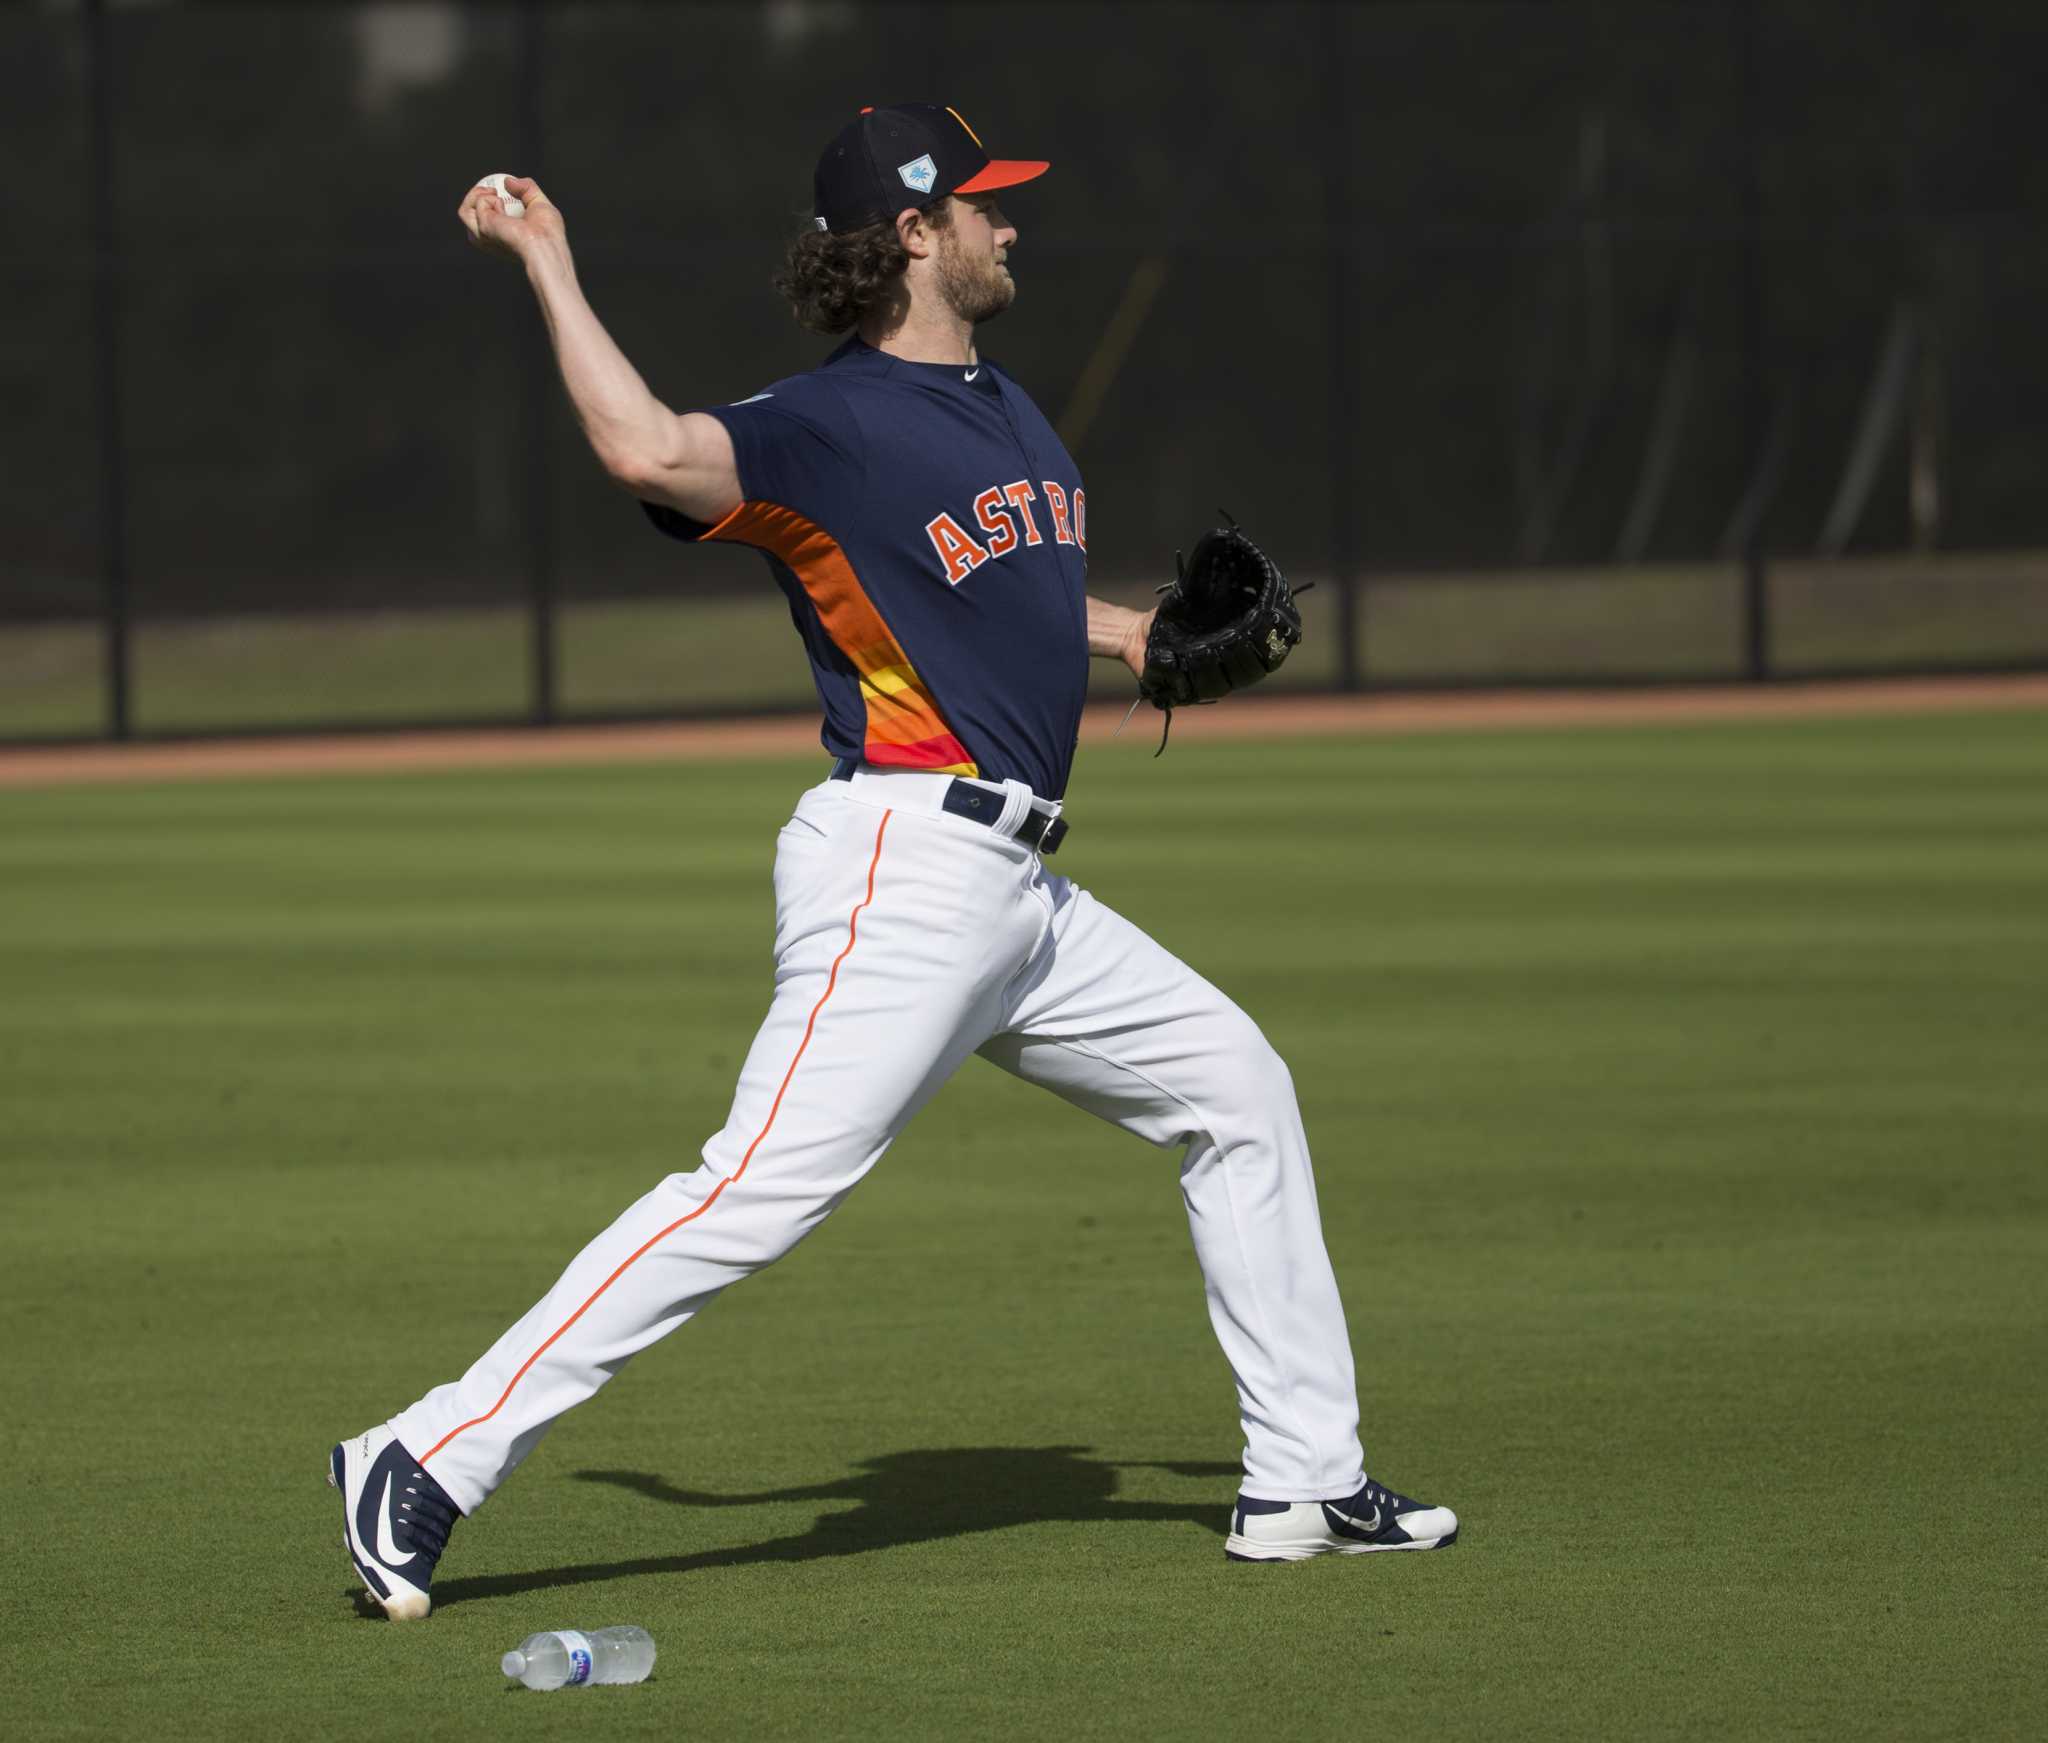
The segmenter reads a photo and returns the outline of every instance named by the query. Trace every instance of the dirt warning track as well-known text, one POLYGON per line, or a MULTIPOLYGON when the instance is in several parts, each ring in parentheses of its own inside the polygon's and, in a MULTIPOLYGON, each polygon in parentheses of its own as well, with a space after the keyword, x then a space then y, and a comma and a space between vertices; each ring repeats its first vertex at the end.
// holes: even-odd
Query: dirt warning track
MULTIPOLYGON (((818 752, 818 718, 807 714, 764 719, 285 737, 39 747, 0 751, 0 788, 99 783, 681 760, 724 760, 818 752)), ((1329 734, 1416 733, 1555 727, 1618 727, 1728 720, 2048 707, 2048 673, 1978 678, 1935 678, 1608 691, 1509 691, 1390 695, 1244 697, 1222 707, 1182 711, 1173 729, 1176 743, 1329 734)), ((1108 742, 1128 711, 1125 705, 1093 704, 1083 717, 1083 746, 1108 742)), ((1122 735, 1133 749, 1156 742, 1157 715, 1142 709, 1122 735)))

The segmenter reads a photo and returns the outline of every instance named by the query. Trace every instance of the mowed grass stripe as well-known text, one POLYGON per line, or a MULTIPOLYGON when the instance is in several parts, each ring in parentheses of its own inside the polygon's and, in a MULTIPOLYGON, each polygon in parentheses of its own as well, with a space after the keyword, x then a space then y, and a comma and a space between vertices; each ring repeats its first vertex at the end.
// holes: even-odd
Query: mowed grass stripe
POLYGON ((577 1245, 714 1130, 767 993, 772 838, 815 762, 275 781, 0 795, 0 1295, 13 1386, 0 1517, 18 1572, 0 1599, 16 1640, 45 1642, 0 1699, 9 1735, 508 1735, 953 1736, 2034 1735, 2043 1725, 2041 1446, 2048 1295, 2043 986, 2048 977, 2048 720, 2018 714, 1371 741, 1115 747, 1083 761, 1061 865, 1238 995, 1289 1057, 1316 1149, 1326 1232, 1348 1297, 1374 1474, 1459 1508, 1466 1538, 1451 1554, 1234 1569, 1219 1553, 1238 1435, 1175 1191, 1173 1161, 977 1064, 961 1074, 817 1238, 637 1362, 456 1535, 434 1619, 411 1631, 355 1619, 322 1461, 326 1446, 454 1373, 544 1288, 577 1245), (651 1685, 551 1698, 504 1690, 495 1657, 534 1627, 645 1624, 663 1652, 651 1685))

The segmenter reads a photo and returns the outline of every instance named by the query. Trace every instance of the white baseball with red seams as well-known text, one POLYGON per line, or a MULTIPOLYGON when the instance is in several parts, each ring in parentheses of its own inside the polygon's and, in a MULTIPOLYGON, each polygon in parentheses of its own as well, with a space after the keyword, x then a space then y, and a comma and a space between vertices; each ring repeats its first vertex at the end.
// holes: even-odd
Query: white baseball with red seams
POLYGON ((479 179, 477 186, 489 188, 498 195, 505 216, 515 218, 523 216, 525 209, 524 201, 509 193, 506 185, 509 178, 508 172, 498 172, 479 179))
POLYGON ((391 1421, 391 1429, 465 1512, 473 1511, 533 1449, 555 1418, 598 1391, 632 1355, 689 1320, 727 1287, 774 1261, 824 1221, 946 1079, 974 1052, 1157 1145, 1184 1150, 1179 1178, 1215 1331, 1235 1375, 1245 1442, 1245 1496, 1295 1502, 1350 1495, 1364 1483, 1352 1358, 1336 1283, 1322 1242, 1311 1162, 1288 1071, 1250 1019, 1209 983, 1011 837, 1030 812, 1048 808, 1018 783, 983 783, 1003 806, 995 828, 939 809, 953 776, 865 769, 806 791, 777 843, 774 995, 721 1130, 704 1145, 701 1167, 669 1176, 594 1238, 547 1293, 459 1379, 436 1388, 391 1421))

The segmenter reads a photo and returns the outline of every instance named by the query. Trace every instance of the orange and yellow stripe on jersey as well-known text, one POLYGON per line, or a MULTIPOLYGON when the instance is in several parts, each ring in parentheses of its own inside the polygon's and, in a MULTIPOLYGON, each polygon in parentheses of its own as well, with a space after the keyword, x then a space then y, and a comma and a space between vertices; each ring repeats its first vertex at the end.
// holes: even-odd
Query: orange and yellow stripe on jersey
POLYGON ((791 509, 769 502, 747 501, 703 535, 705 539, 742 543, 770 552, 788 568, 802 586, 828 636, 855 667, 866 716, 864 759, 875 766, 917 769, 973 776, 979 767, 943 719, 932 696, 866 592, 841 546, 822 528, 791 509))

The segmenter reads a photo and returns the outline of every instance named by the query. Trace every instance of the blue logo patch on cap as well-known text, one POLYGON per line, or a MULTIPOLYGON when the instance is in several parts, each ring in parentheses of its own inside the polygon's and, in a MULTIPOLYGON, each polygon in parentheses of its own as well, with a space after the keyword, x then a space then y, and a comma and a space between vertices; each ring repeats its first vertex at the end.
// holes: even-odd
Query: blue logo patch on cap
POLYGON ((920 193, 929 193, 935 184, 937 172, 935 164, 931 156, 927 154, 899 167, 899 176, 906 186, 920 193))

